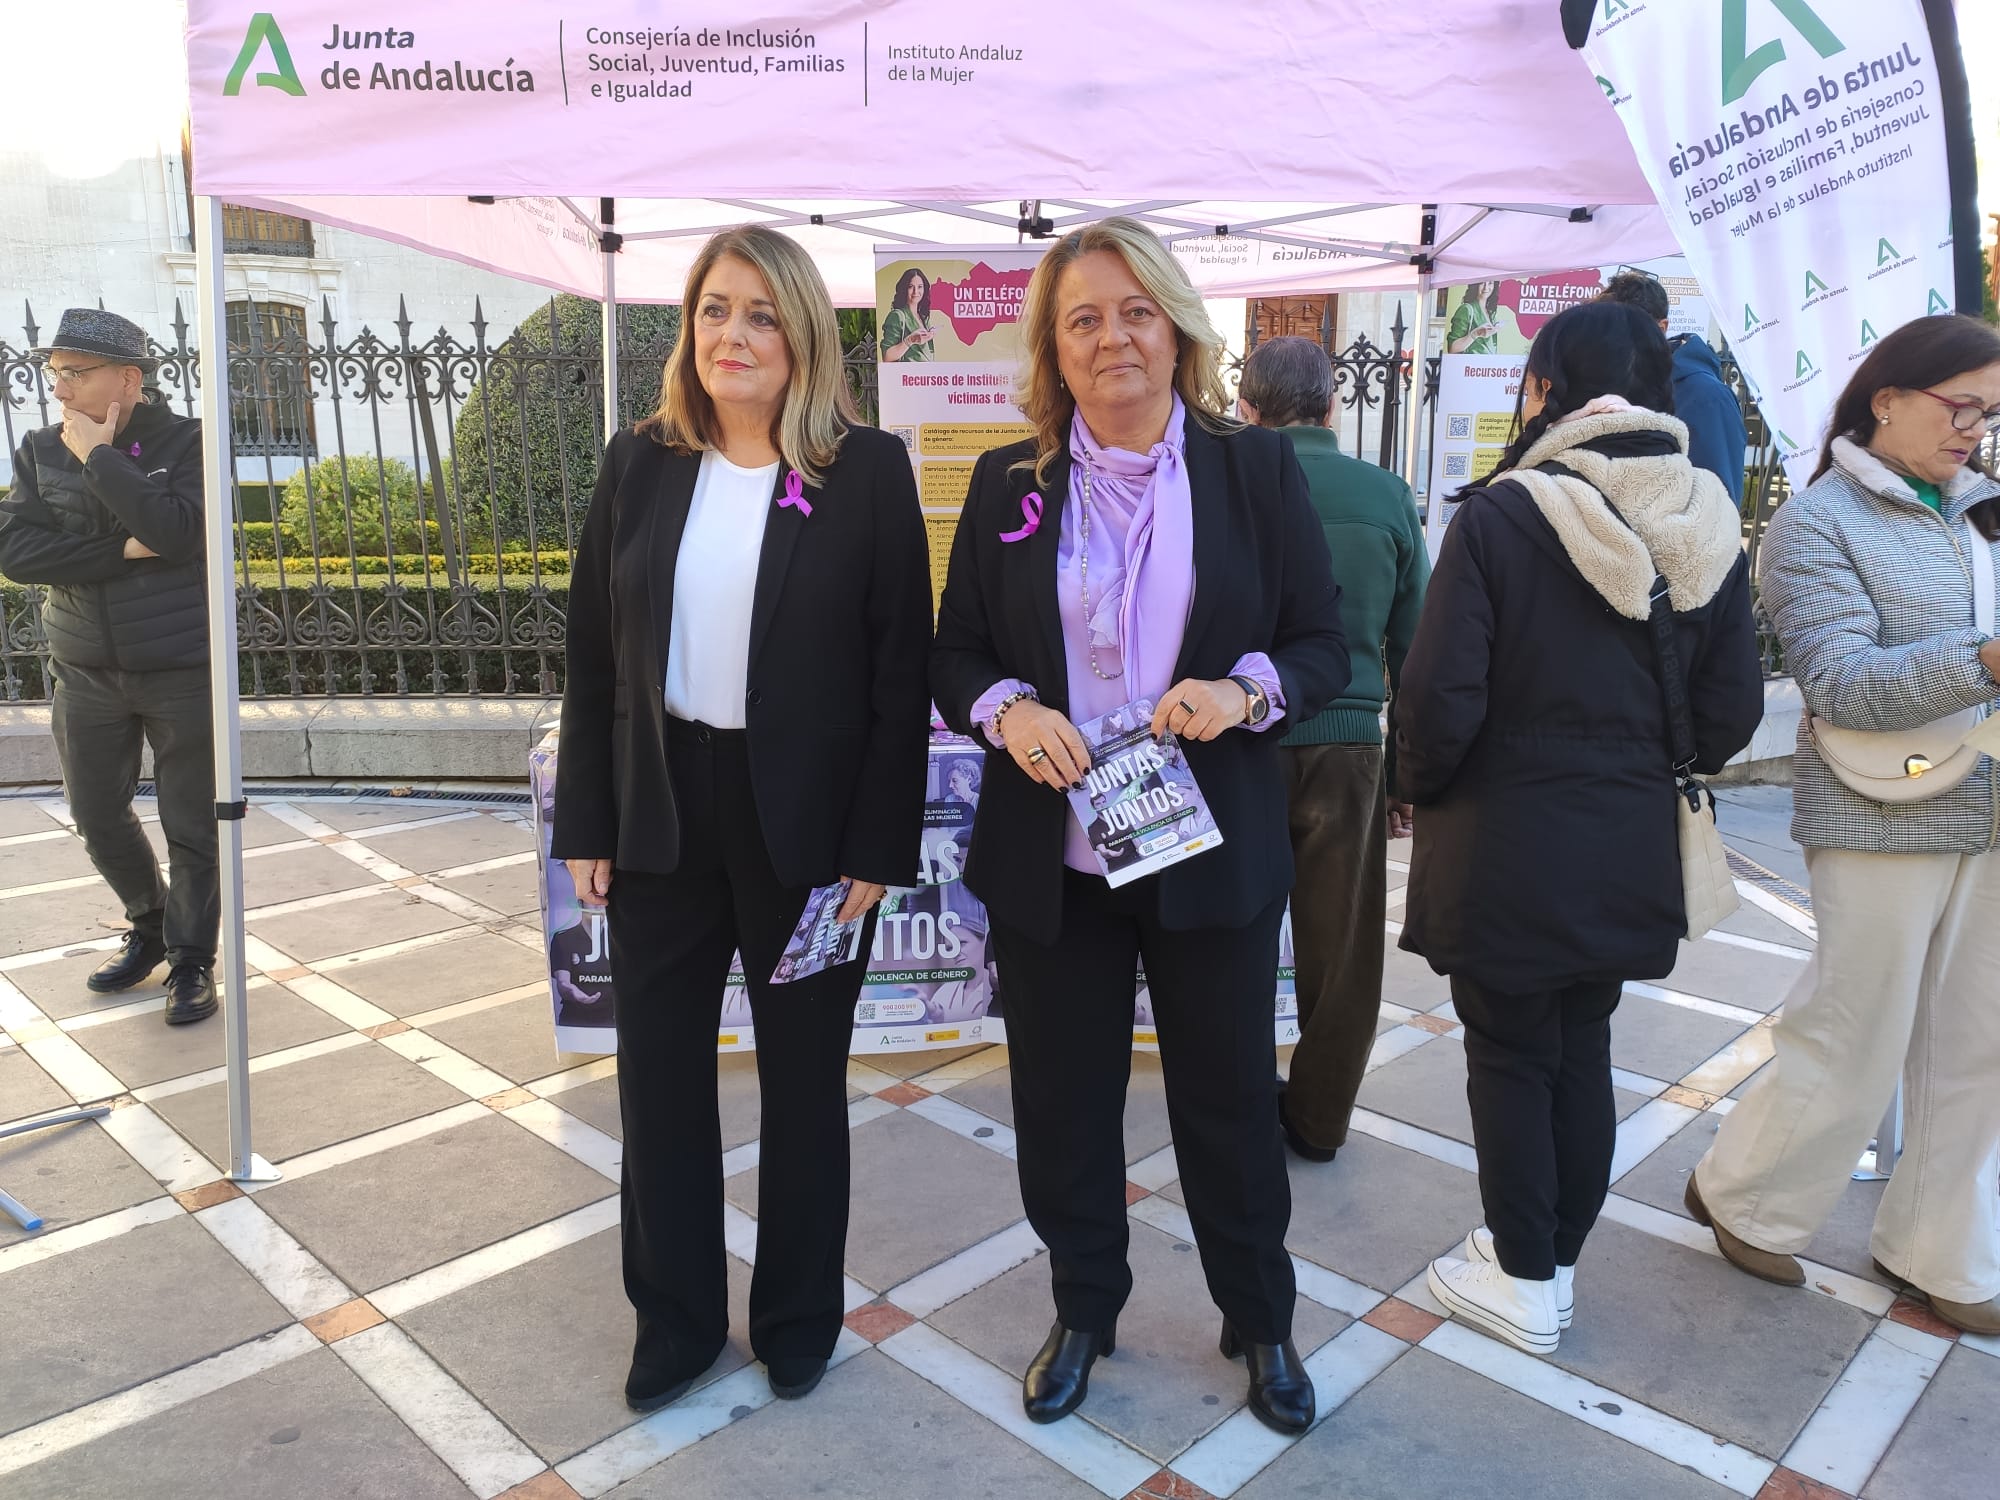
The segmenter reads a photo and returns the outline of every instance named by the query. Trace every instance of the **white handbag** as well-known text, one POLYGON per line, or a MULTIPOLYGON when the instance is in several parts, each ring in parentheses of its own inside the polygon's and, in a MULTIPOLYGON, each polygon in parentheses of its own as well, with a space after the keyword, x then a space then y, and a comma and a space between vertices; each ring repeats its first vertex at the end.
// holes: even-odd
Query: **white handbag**
MULTIPOLYGON (((1930 800, 1954 790, 1969 778, 1983 752, 1966 742, 1986 717, 1984 708, 1975 706, 1908 731, 1865 731, 1842 728, 1819 716, 1808 716, 1809 732, 1820 758, 1837 779, 1859 795, 1880 803, 1905 804, 1930 800)), ((1990 547, 1969 521, 1965 522, 1974 584, 1975 616, 1980 632, 1988 637, 1995 634, 1995 577, 1990 547)))

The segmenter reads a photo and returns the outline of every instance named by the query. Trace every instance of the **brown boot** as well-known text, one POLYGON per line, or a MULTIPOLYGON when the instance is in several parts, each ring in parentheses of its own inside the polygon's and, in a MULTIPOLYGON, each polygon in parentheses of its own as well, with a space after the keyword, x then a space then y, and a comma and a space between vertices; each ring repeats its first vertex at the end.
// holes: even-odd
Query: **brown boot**
POLYGON ((1984 1335, 2000 1335, 2000 1296, 1981 1303, 1961 1303, 1939 1298, 1894 1273, 1877 1260, 1873 1262, 1876 1271, 1903 1292, 1925 1303, 1940 1319, 1965 1332, 1984 1335))
POLYGON ((1685 1206, 1696 1221, 1713 1231, 1720 1251, 1725 1259, 1748 1274, 1775 1284, 1797 1287, 1805 1285, 1805 1275, 1797 1259, 1789 1255, 1768 1252, 1748 1244, 1714 1221, 1699 1193, 1695 1176, 1691 1171, 1684 1198, 1685 1206))

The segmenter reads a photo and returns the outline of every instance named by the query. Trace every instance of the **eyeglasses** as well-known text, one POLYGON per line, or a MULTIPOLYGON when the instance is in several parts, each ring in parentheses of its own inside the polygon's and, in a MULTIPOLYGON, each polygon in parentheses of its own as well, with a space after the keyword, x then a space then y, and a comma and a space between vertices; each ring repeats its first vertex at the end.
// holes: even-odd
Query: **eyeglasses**
POLYGON ((40 367, 41 371, 50 384, 64 379, 73 383, 89 373, 108 367, 108 361, 87 367, 59 366, 51 362, 43 362, 40 367))
POLYGON ((1963 435, 1969 435, 1983 424, 1989 431, 2000 427, 2000 408, 1987 409, 1974 402, 1954 401, 1920 388, 1918 392, 1951 409, 1951 422, 1955 431, 1963 435))

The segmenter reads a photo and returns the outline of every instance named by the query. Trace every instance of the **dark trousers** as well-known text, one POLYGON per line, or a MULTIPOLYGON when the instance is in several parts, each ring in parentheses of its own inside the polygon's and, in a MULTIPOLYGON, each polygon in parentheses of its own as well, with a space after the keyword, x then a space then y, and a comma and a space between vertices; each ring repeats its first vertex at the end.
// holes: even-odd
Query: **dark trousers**
POLYGON ((201 668, 132 672, 56 664, 51 722, 69 805, 93 865, 118 896, 133 927, 166 943, 170 962, 214 965, 219 937, 220 895, 209 673, 201 668), (158 861, 132 805, 146 743, 152 747, 160 824, 168 846, 170 880, 162 880, 158 861))
POLYGON ((1057 1316, 1066 1328, 1096 1332, 1113 1325, 1130 1291, 1123 1119, 1130 1064, 1137 969, 1143 961, 1156 1022, 1171 1128, 1185 1198, 1212 1299, 1246 1341, 1274 1344, 1290 1337, 1296 1280, 1284 1243, 1292 1202, 1275 1115, 1275 968, 1282 903, 1275 903, 1245 928, 1171 931, 1160 926, 1152 877, 1113 891, 1102 878, 1065 870, 1061 936, 1046 947, 996 922, 992 933, 1003 987, 1021 1190, 1029 1222, 1049 1248, 1057 1316))
POLYGON ((1294 1129, 1312 1144, 1329 1149, 1342 1147, 1377 1029, 1384 976, 1387 832, 1383 750, 1379 745, 1327 744, 1284 747, 1291 840, 1296 870, 1291 906, 1300 1033, 1291 1064, 1285 1097, 1286 1113, 1294 1129))
POLYGON ((1616 1141, 1616 1118, 1610 1059, 1610 1019, 1622 992, 1621 984, 1584 984, 1536 994, 1502 994, 1461 976, 1451 977, 1454 1007, 1464 1027, 1470 1101, 1483 1207, 1500 1264, 1510 1275, 1531 1280, 1550 1280, 1558 1265, 1574 1265, 1607 1195, 1616 1141))
POLYGON ((669 768, 681 823, 680 867, 668 877, 615 869, 609 899, 609 938, 615 995, 624 1150, 622 1180, 623 1263, 626 1291, 639 1317, 635 1361, 659 1370, 693 1373, 707 1367, 726 1342, 728 1319, 716 1050, 722 995, 732 953, 741 950, 753 1014, 762 1105, 758 1195, 758 1246, 750 1297, 750 1344, 759 1359, 827 1356, 841 1331, 849 1182, 846 1058, 864 963, 859 960, 777 988, 768 981, 804 906, 808 890, 784 886, 771 866, 754 800, 744 734, 669 721, 669 768))

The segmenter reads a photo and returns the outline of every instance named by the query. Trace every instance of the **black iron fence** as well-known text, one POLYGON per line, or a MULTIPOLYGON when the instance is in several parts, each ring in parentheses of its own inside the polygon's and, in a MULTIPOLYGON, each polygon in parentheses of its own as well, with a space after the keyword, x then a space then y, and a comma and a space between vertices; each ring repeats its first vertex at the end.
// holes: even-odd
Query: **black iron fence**
MULTIPOLYGON (((604 414, 601 308, 586 299, 559 295, 498 341, 479 308, 464 335, 442 328, 425 336, 403 307, 389 335, 341 329, 324 301, 312 322, 294 305, 243 301, 226 308, 235 471, 231 486, 242 685, 246 696, 357 694, 538 694, 560 691, 570 562, 597 471, 604 414)), ((39 588, 0 579, 0 699, 44 698, 50 685, 39 588)), ((679 320, 675 308, 620 307, 619 421, 630 424, 651 411, 679 320)), ((43 374, 28 355, 42 335, 30 308, 20 347, 0 340, 0 423, 10 453, 28 431, 61 418, 43 374)), ((200 411, 198 355, 178 306, 170 344, 156 345, 158 398, 191 417, 200 411)), ((858 333, 845 355, 851 391, 869 421, 875 414, 876 365, 872 338, 858 333)))
MULTIPOLYGON (((324 302, 313 317, 295 305, 244 301, 227 308, 234 472, 231 493, 242 686, 246 696, 550 693, 560 691, 571 557, 597 473, 604 413, 600 306, 584 298, 557 296, 498 341, 478 309, 466 331, 421 333, 404 307, 387 335, 342 329, 324 302)), ((1409 434, 1410 365, 1400 313, 1385 348, 1364 337, 1329 351, 1336 377, 1335 427, 1344 451, 1400 471, 1409 434)), ((0 580, 0 699, 40 699, 50 687, 39 587, 0 580)), ((620 307, 619 421, 630 424, 651 410, 679 320, 675 308, 620 307)), ((8 449, 61 415, 29 351, 42 336, 30 309, 20 347, 0 339, 0 422, 8 449)), ((1752 440, 1743 513, 1752 552, 1787 490, 1772 440, 1725 352, 1724 373, 1743 400, 1752 440)), ((156 345, 158 397, 189 416, 199 413, 198 363, 189 325, 177 308, 170 345, 156 345)), ((876 355, 867 314, 843 314, 849 384, 866 420, 876 416, 876 355)), ((1438 360, 1424 369, 1425 423, 1435 421, 1438 360)), ((1767 666, 1780 667, 1767 631, 1767 666)))

